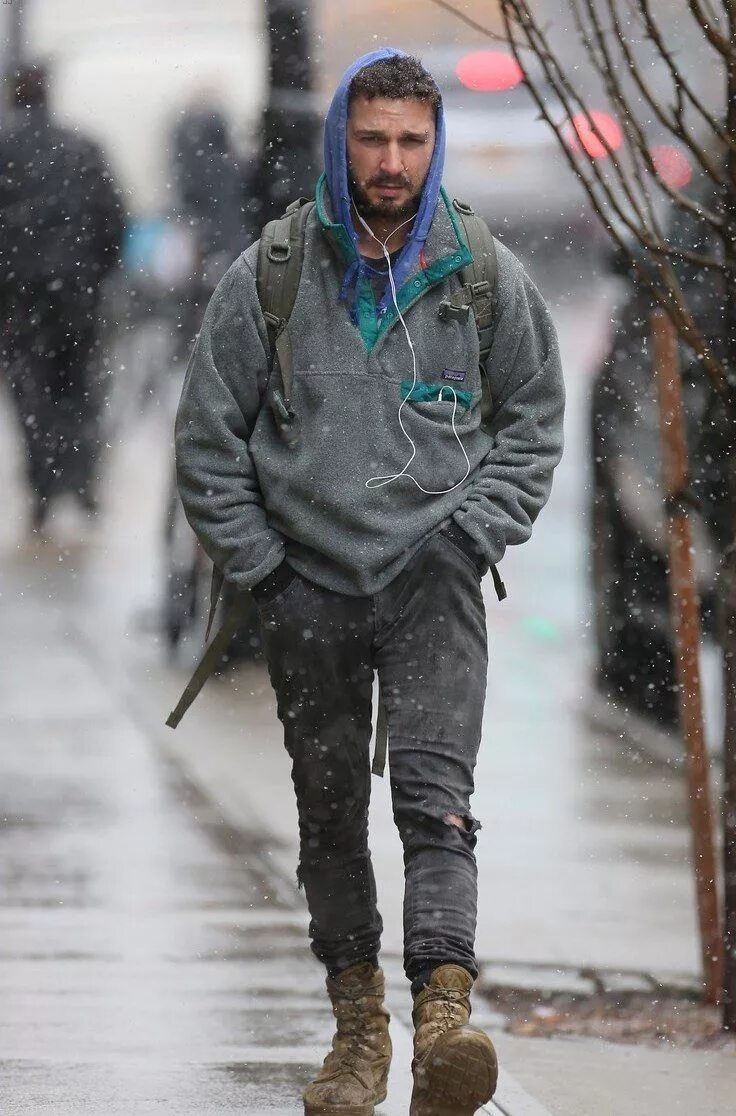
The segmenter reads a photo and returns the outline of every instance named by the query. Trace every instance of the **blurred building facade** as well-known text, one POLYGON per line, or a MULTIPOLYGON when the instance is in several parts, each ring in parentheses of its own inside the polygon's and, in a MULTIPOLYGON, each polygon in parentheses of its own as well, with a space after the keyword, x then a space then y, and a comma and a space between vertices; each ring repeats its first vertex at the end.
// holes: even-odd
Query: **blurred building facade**
POLYGON ((102 143, 124 186, 129 212, 141 216, 167 210, 171 188, 168 142, 174 120, 200 88, 206 88, 216 98, 236 128, 243 147, 257 127, 263 102, 267 65, 263 6, 260 0, 218 0, 216 7, 197 0, 84 0, 25 0, 24 45, 27 57, 47 60, 51 71, 51 104, 60 121, 77 125, 102 143))
MULTIPOLYGON (((122 184, 128 211, 135 220, 168 213, 174 203, 170 143, 178 118, 204 90, 224 114, 243 173, 258 170, 268 89, 269 43, 266 0, 219 0, 216 6, 196 0, 125 0, 14 0, 23 9, 26 55, 50 62, 52 107, 61 123, 76 124, 101 143, 122 184)), ((547 226, 559 217, 558 239, 578 224, 588 225, 583 194, 529 96, 518 114, 498 96, 485 99, 468 93, 448 119, 455 148, 448 152, 448 187, 454 192, 471 198, 500 234, 509 233, 509 224, 547 226)), ((273 0, 272 9, 291 8, 311 25, 311 68, 316 88, 312 98, 300 92, 296 96, 320 116, 342 71, 358 54, 390 43, 425 57, 428 65, 451 74, 458 57, 473 51, 503 51, 503 46, 429 0, 273 0)), ((704 63, 705 42, 677 42, 693 21, 678 21, 669 0, 653 0, 652 10, 678 46, 692 82, 707 84, 708 67, 704 63)), ((549 17, 550 37, 564 44, 560 57, 586 69, 563 0, 538 0, 549 17)), ((499 0, 454 0, 454 6, 472 21, 502 37, 503 31, 499 0)), ((11 6, 0 7, 3 43, 7 46, 11 6)), ((606 92, 589 86, 592 107, 605 108, 606 92)), ((649 69, 648 80, 655 91, 663 76, 649 69)), ((286 128, 284 147, 294 147, 293 134, 286 128)), ((280 126, 270 139, 281 137, 280 126)))
MULTIPOLYGON (((52 106, 60 121, 78 125, 103 145, 124 184, 129 212, 139 217, 166 211, 170 202, 170 162, 167 146, 175 116, 203 89, 219 102, 234 131, 235 140, 244 158, 256 155, 261 117, 267 93, 268 57, 265 5, 261 0, 219 0, 216 6, 196 0, 69 0, 24 0, 24 48, 27 59, 42 58, 50 65, 52 106)), ((427 0, 352 0, 337 6, 329 0, 315 0, 311 6, 314 31, 313 58, 318 100, 325 103, 340 73, 355 56, 386 42, 416 52, 450 43, 478 47, 479 34, 427 0)), ((500 31, 497 6, 484 0, 460 0, 459 7, 472 17, 500 31)), ((10 19, 6 10, 1 31, 6 46, 10 19)))

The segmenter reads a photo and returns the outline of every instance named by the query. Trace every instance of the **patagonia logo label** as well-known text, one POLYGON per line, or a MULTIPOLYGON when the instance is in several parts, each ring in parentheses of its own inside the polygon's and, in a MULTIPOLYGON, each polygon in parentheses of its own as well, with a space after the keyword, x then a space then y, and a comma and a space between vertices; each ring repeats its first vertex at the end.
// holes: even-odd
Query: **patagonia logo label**
POLYGON ((461 382, 465 380, 466 372, 460 370, 448 368, 442 371, 442 379, 461 382))

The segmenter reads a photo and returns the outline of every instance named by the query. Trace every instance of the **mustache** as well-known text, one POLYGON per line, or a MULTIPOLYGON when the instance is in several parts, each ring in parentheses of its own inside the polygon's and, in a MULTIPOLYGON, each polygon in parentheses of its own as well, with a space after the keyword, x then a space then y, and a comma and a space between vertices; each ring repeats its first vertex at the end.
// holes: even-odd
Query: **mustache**
POLYGON ((369 180, 366 184, 366 188, 385 186, 400 186, 408 189, 411 185, 410 181, 404 176, 391 177, 385 176, 380 176, 369 180))

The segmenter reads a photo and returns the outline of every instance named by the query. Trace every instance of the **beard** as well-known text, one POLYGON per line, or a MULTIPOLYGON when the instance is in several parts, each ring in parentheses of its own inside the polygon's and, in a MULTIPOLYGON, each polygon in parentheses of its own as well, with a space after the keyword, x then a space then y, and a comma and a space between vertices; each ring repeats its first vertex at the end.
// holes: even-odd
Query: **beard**
MULTIPOLYGON (((421 199, 421 189, 417 192, 412 194, 404 203, 399 204, 389 199, 375 203, 371 201, 365 189, 350 175, 350 183, 352 196, 357 209, 363 218, 367 220, 371 217, 392 220, 405 220, 415 215, 418 211, 421 199)), ((381 185, 399 184, 411 190, 411 182, 405 178, 391 180, 378 178, 369 180, 365 186, 370 187, 381 185)))

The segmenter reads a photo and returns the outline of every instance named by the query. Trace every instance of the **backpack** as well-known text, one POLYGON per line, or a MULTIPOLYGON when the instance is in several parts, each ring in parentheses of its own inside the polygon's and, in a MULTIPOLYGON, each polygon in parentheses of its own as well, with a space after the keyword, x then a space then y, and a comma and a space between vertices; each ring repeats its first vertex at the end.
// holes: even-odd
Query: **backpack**
MULTIPOLYGON (((295 444, 292 426, 294 415, 290 402, 293 382, 293 354, 288 325, 298 290, 303 264, 306 223, 314 205, 314 200, 300 198, 289 205, 282 217, 268 222, 261 233, 256 278, 257 293, 267 328, 272 360, 267 395, 277 425, 287 444, 295 444), (273 384, 276 367, 280 375, 280 387, 273 384)), ((459 272, 463 287, 452 300, 444 300, 438 309, 443 320, 466 319, 472 310, 479 338, 482 383, 481 422, 487 422, 492 412, 492 400, 484 366, 492 345, 497 263, 496 243, 486 224, 469 205, 454 199, 452 204, 459 216, 473 262, 459 272)), ((250 594, 238 592, 219 630, 207 648, 180 700, 166 722, 167 726, 175 728, 225 653, 250 605, 250 594)), ((385 712, 380 702, 374 773, 382 774, 386 742, 385 712)), ((222 573, 215 566, 212 576, 211 599, 205 642, 209 637, 224 579, 222 573)), ((506 591, 497 569, 492 565, 491 571, 498 600, 506 598, 506 591)))

